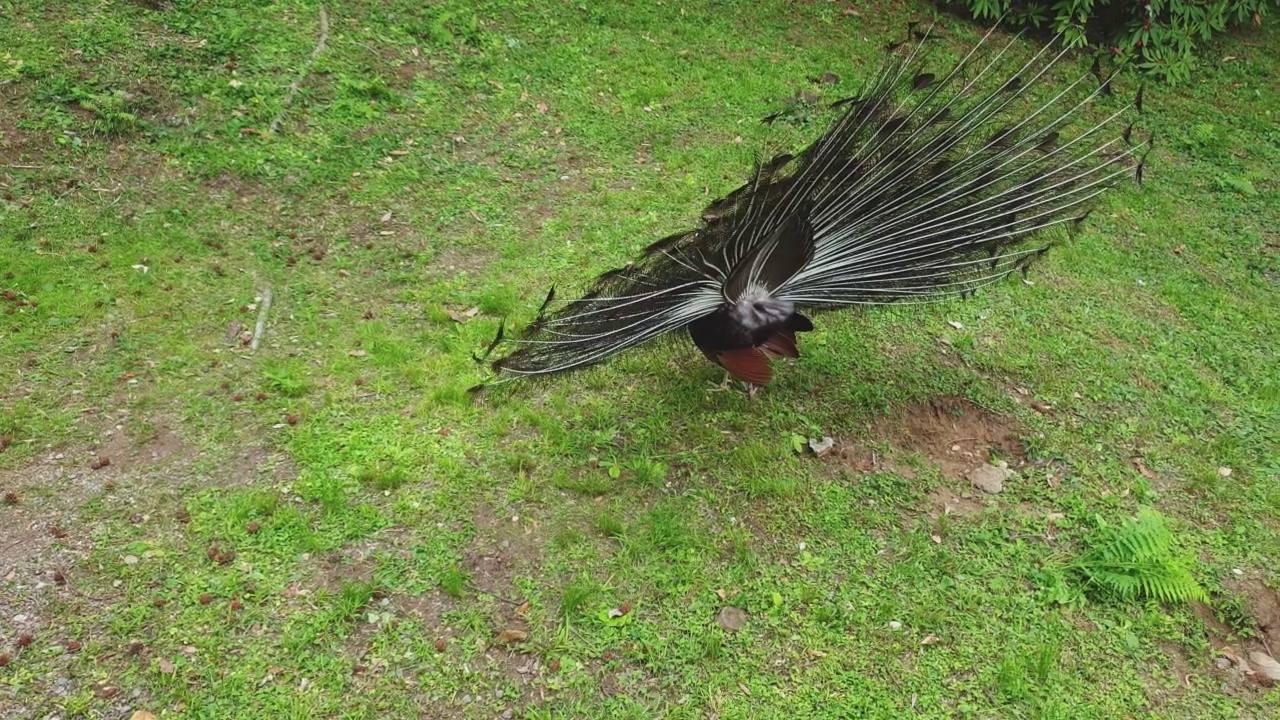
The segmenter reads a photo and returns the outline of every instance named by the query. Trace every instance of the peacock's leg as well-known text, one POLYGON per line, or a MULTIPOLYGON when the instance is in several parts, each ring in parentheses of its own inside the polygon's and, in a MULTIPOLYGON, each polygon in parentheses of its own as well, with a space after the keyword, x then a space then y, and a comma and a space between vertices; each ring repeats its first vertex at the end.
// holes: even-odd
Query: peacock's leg
POLYGON ((720 384, 716 385, 709 389, 709 392, 725 392, 731 390, 731 384, 734 379, 732 375, 726 370, 724 379, 720 384))

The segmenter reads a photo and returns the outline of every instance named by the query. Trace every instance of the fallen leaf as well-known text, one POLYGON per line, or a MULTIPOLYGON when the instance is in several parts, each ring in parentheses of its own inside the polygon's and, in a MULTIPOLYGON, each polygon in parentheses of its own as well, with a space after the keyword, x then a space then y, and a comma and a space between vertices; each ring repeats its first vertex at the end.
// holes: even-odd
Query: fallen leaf
POLYGON ((818 650, 810 649, 806 649, 805 653, 808 657, 817 659, 826 657, 828 655, 826 653, 818 650))
POLYGON ((960 330, 966 328, 963 324, 957 321, 948 321, 948 324, 955 329, 960 330))
POLYGON ((470 319, 474 318, 480 311, 478 307, 473 307, 461 312, 457 312, 450 309, 446 311, 451 320, 460 324, 465 323, 470 319))
POLYGON ((1232 468, 1226 467, 1219 467, 1217 470, 1218 475, 1225 478, 1231 476, 1233 472, 1232 468))
POLYGON ((923 646, 931 645, 940 642, 940 638, 934 635, 929 635, 922 639, 920 644, 923 646))
POLYGON ((157 720, 156 716, 150 712, 138 710, 131 715, 130 720, 157 720))
POLYGON ((845 16, 862 17, 862 13, 852 6, 846 6, 842 12, 842 15, 845 16))
POLYGON ((393 213, 389 211, 382 215, 379 222, 384 224, 388 222, 392 219, 393 213))
POLYGON ((1136 468, 1144 478, 1150 479, 1154 479, 1158 476, 1154 472, 1147 467, 1141 458, 1133 458, 1132 462, 1136 468))
POLYGON ((537 111, 541 114, 546 114, 549 110, 549 106, 545 102, 541 102, 536 105, 537 111))
POLYGON ((1253 672, 1248 662, 1236 652, 1232 646, 1224 646, 1220 651, 1226 658, 1234 663, 1240 671, 1247 673, 1253 672))
POLYGON ((502 645, 507 645, 524 642, 528 639, 528 633, 522 630, 507 628, 498 633, 495 642, 502 645))
POLYGON ((526 601, 516 608, 516 613, 521 616, 526 614, 530 608, 530 603, 526 601))
POLYGON ((1042 414, 1047 414, 1052 410, 1052 406, 1046 403, 1035 402, 1031 404, 1032 409, 1042 414))
POLYGON ((744 627, 748 617, 746 611, 732 606, 726 606, 717 615, 716 620, 720 627, 727 631, 739 631, 744 627))
POLYGON ((349 350, 348 355, 352 357, 364 357, 367 355, 366 351, 359 349, 349 350))
POLYGON ((396 156, 405 156, 409 154, 408 150, 397 149, 399 150, 393 150, 389 152, 389 155, 396 156))
POLYGON ((741 691, 747 696, 751 696, 751 692, 747 686, 741 682, 738 682, 738 686, 741 691))
POLYGON ((1280 662, 1278 662, 1268 654, 1258 651, 1249 652, 1249 659, 1256 667, 1259 673, 1271 680, 1280 682, 1280 662))
POLYGON ((175 673, 175 667, 173 663, 167 659, 161 658, 157 664, 158 670, 163 674, 170 675, 175 673))
POLYGON ((717 589, 715 592, 721 601, 726 601, 726 594, 725 590, 721 589, 717 589))
POLYGON ((943 540, 941 536, 936 534, 930 536, 932 541, 936 544, 941 544, 943 540))
POLYGON ((1238 56, 1231 55, 1227 55, 1222 58, 1222 62, 1230 62, 1238 59, 1238 56))
POLYGON ((839 83, 841 79, 839 75, 833 72, 827 71, 822 74, 817 80, 821 84, 829 84, 833 85, 839 83))

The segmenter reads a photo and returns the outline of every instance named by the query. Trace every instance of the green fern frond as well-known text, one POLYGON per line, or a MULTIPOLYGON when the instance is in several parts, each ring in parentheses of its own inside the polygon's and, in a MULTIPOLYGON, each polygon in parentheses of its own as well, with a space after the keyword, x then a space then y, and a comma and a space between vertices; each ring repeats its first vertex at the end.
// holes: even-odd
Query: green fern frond
POLYGON ((1116 525, 1103 524, 1088 541, 1090 547, 1069 567, 1081 575, 1088 585, 1098 591, 1129 602, 1145 598, 1170 603, 1207 599, 1207 594, 1190 573, 1186 560, 1176 553, 1174 536, 1159 513, 1144 507, 1135 519, 1116 525))

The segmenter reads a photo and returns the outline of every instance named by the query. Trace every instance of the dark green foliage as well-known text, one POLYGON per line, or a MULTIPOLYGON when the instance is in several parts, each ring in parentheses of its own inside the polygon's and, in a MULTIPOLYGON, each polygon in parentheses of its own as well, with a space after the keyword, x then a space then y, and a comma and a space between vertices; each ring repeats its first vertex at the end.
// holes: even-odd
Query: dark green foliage
POLYGON ((1087 42, 1112 55, 1120 62, 1129 63, 1170 81, 1185 81, 1190 77, 1196 52, 1211 38, 1234 24, 1248 23, 1259 24, 1276 5, 1276 0, 1209 0, 1205 2, 1186 0, 1035 0, 1025 3, 1015 3, 1010 0, 962 0, 961 4, 976 17, 982 19, 1006 18, 1007 22, 1063 33, 1065 42, 1072 44, 1087 42))
POLYGON ((452 597, 457 598, 461 597, 464 589, 465 589, 470 577, 459 568, 449 568, 440 579, 440 586, 443 592, 452 597))
POLYGON ((1081 575, 1092 590, 1124 600, 1151 599, 1169 603, 1208 599, 1206 593, 1190 574, 1187 561, 1176 553, 1173 534, 1166 525, 1163 516, 1154 510, 1145 507, 1135 518, 1118 525, 1111 525, 1099 520, 1100 526, 1088 540, 1089 548, 1070 567, 1081 575))
POLYGON ((567 619, 573 617, 582 611, 597 595, 599 588, 598 584, 588 576, 584 575, 573 580, 564 587, 561 597, 559 608, 561 616, 567 619))

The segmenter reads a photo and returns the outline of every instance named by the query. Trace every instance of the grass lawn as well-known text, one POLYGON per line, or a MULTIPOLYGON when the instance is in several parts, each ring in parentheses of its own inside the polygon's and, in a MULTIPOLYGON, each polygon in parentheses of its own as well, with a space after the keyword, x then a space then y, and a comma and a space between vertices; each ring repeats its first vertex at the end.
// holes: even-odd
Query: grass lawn
MULTIPOLYGON (((505 318, 528 320, 554 281, 568 290, 694 220, 703 206, 745 179, 756 154, 803 147, 822 125, 758 122, 802 89, 829 100, 853 94, 909 19, 931 16, 933 6, 895 0, 847 14, 845 2, 534 2, 83 0, 0 3, 0 624, 0 717, 249 718, 1278 718, 1280 693, 1244 666, 1251 653, 1280 653, 1280 37, 1272 20, 1211 47, 1190 86, 1149 86, 1143 127, 1158 138, 1142 187, 1111 193, 1079 236, 1032 271, 962 302, 825 315, 775 383, 755 397, 712 390, 724 375, 686 342, 658 343, 576 375, 467 393, 485 375, 472 359, 505 318), (1125 597, 1089 580, 1109 536, 1154 527, 1153 554, 1203 587, 1204 602, 1125 597), (1017 471, 995 495, 975 489, 968 474, 991 458, 1017 471), (838 451, 818 459, 803 446, 825 435, 838 451)), ((941 63, 975 40, 979 31, 947 16, 941 63)))

